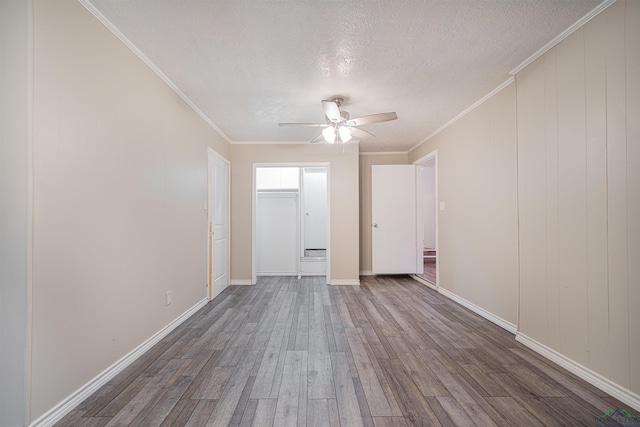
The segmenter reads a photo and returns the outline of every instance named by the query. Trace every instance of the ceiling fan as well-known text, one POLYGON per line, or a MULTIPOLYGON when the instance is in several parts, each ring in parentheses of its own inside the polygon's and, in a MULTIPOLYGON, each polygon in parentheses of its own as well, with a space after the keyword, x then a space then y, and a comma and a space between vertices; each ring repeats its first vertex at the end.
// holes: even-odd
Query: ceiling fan
POLYGON ((316 143, 324 141, 332 144, 337 141, 345 143, 353 139, 365 140, 376 136, 369 132, 359 128, 357 126, 365 125, 398 119, 397 114, 392 112, 374 114, 351 119, 348 112, 340 109, 344 102, 344 97, 340 96, 335 96, 330 99, 322 101, 322 105, 325 115, 326 123, 279 123, 279 126, 315 127, 324 128, 321 134, 312 139, 310 143, 316 143))

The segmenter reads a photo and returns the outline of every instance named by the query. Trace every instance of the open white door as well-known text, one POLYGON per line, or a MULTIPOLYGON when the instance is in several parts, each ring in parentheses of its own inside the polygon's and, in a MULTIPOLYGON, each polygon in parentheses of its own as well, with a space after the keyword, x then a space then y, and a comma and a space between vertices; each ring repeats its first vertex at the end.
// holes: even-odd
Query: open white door
POLYGON ((372 274, 416 274, 417 245, 416 224, 416 168, 412 165, 373 165, 372 171, 372 274))
POLYGON ((209 269, 208 273, 209 291, 209 299, 211 300, 226 288, 229 282, 229 174, 230 165, 228 161, 209 148, 208 152, 209 174, 208 216, 209 238, 209 269))

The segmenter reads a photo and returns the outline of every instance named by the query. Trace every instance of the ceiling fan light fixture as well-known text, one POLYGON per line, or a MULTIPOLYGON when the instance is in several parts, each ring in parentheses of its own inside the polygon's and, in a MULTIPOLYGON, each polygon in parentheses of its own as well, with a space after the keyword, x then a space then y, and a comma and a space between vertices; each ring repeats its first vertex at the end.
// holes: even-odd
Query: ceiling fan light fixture
POLYGON ((369 132, 359 128, 359 126, 394 120, 398 118, 396 112, 379 113, 358 117, 351 119, 350 114, 340 108, 344 103, 345 99, 340 96, 335 96, 328 100, 321 101, 325 116, 326 123, 279 123, 280 126, 316 127, 323 128, 322 133, 313 138, 309 143, 316 143, 324 141, 333 145, 338 138, 338 142, 343 143, 353 140, 357 142, 362 142, 376 136, 369 132))
POLYGON ((340 137, 341 141, 344 143, 348 142, 351 138, 351 132, 350 128, 343 126, 341 126, 338 130, 340 137))
POLYGON ((326 127, 322 132, 324 138, 327 143, 333 144, 335 141, 336 137, 336 133, 334 128, 332 127, 326 127))

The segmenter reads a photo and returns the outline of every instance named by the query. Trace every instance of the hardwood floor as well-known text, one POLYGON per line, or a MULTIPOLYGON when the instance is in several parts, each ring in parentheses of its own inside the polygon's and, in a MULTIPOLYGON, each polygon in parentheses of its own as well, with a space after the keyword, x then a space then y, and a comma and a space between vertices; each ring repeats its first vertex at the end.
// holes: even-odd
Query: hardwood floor
POLYGON ((320 277, 265 277, 255 286, 232 286, 61 420, 58 426, 230 426, 395 426, 424 425, 487 426, 594 425, 594 419, 610 409, 627 408, 623 404, 517 343, 514 336, 408 277, 364 277, 360 287, 326 286, 320 277))

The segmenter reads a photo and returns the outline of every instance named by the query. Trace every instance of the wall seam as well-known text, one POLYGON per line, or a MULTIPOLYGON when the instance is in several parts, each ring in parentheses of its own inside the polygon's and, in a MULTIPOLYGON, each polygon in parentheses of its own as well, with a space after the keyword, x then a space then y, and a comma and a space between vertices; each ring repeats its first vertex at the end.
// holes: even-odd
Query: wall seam
POLYGON ((587 108, 587 52, 584 27, 581 30, 581 36, 583 55, 583 66, 584 74, 583 87, 585 99, 583 112, 585 120, 584 123, 584 133, 585 149, 584 147, 585 161, 584 177, 585 179, 585 220, 586 252, 586 300, 587 308, 586 312, 587 316, 586 328, 587 348, 587 356, 588 366, 592 367, 590 338, 589 303, 590 289, 589 258, 589 249, 590 245, 589 234, 589 150, 589 144, 587 108))
POLYGON ((34 0, 28 0, 28 74, 28 120, 27 143, 28 168, 27 209, 28 214, 27 259, 27 323, 25 357, 25 396, 24 419, 27 425, 31 423, 32 417, 31 403, 32 393, 32 359, 33 337, 33 257, 34 235, 34 208, 35 204, 34 179, 34 59, 35 28, 34 17, 34 0))
POLYGON ((520 179, 519 156, 519 132, 518 109, 518 75, 516 74, 513 79, 514 89, 514 107, 515 122, 516 166, 516 223, 517 261, 517 295, 516 331, 520 331, 522 326, 521 317, 521 289, 522 285, 521 270, 521 242, 520 233, 521 229, 520 218, 520 179))
POLYGON ((628 3, 626 0, 624 6, 625 11, 624 15, 623 28, 624 33, 623 44, 625 63, 624 71, 625 75, 624 81, 625 85, 625 112, 624 116, 625 124, 625 191, 625 205, 626 209, 625 222, 625 228, 627 232, 626 247, 626 256, 627 260, 626 264, 627 292, 627 341, 629 384, 629 388, 631 388, 631 365, 632 355, 630 341, 631 343, 631 326, 630 324, 632 309, 630 305, 630 297, 629 250, 629 180, 628 153, 628 102, 627 77, 628 60, 627 49, 627 15, 626 11, 628 3))

